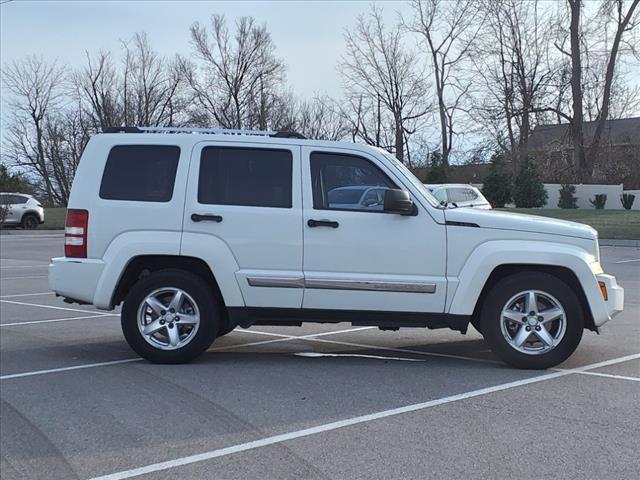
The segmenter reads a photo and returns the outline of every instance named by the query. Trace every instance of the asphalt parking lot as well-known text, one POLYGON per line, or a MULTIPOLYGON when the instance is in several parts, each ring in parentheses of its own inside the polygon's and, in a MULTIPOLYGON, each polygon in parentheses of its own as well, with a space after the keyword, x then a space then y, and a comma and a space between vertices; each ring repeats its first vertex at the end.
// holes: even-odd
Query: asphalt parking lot
POLYGON ((62 233, 13 231, 0 236, 0 476, 4 479, 128 479, 385 478, 577 478, 619 479, 638 478, 640 469, 640 248, 602 247, 604 270, 615 275, 626 290, 626 310, 604 328, 601 336, 587 331, 577 352, 557 369, 540 372, 514 370, 499 362, 473 328, 466 336, 446 330, 403 329, 397 332, 382 332, 374 328, 355 328, 348 324, 240 329, 217 341, 201 359, 190 365, 160 366, 136 358, 121 334, 118 316, 83 306, 65 304, 48 292, 47 260, 62 253, 62 233))

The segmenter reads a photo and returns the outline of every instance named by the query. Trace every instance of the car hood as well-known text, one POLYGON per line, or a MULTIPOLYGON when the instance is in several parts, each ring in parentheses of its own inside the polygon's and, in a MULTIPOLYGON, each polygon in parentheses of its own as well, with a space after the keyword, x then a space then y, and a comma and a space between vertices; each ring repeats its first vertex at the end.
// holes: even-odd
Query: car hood
POLYGON ((588 225, 579 223, 532 215, 506 212, 494 210, 483 210, 468 208, 445 209, 445 219, 448 224, 473 224, 483 228, 487 228, 520 231, 574 237, 592 240, 596 240, 598 236, 597 231, 588 225))

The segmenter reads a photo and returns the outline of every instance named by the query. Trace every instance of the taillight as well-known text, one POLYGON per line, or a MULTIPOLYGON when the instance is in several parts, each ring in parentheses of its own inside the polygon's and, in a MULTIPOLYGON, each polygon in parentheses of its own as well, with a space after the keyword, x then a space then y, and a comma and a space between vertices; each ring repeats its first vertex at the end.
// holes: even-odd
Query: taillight
POLYGON ((87 241, 88 219, 89 214, 87 210, 79 209, 68 209, 67 213, 65 231, 65 257, 87 258, 87 241))

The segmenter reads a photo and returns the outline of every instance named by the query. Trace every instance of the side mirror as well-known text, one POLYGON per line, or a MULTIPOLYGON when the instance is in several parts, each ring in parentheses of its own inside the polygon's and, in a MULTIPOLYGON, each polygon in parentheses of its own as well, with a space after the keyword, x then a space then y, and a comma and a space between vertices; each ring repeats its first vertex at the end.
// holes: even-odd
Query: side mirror
POLYGON ((417 214, 417 208, 411 200, 409 192, 398 189, 387 189, 384 194, 384 203, 383 212, 412 216, 417 214))

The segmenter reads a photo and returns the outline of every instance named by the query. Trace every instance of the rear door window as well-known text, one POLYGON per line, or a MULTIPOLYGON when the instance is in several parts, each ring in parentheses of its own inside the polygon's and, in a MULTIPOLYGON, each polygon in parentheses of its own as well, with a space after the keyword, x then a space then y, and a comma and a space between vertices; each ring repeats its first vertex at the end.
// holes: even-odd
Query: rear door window
POLYGON ((101 198, 111 200, 122 200, 152 202, 169 202, 172 198, 180 152, 180 148, 176 146, 156 145, 123 145, 113 147, 109 153, 103 175, 99 193, 101 198))
POLYGON ((198 184, 198 202, 202 204, 249 206, 279 208, 292 208, 292 154, 290 150, 233 147, 205 147, 202 151, 198 184))

